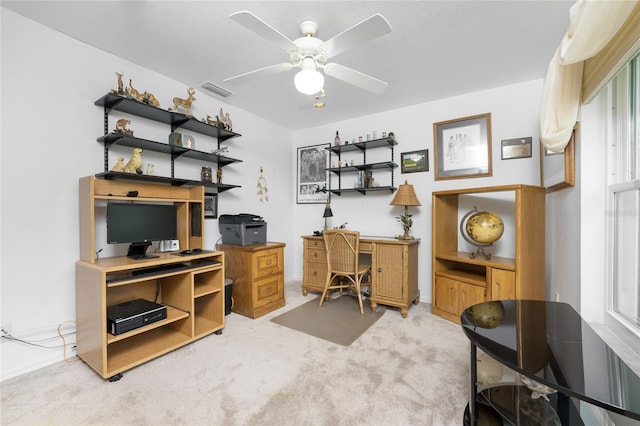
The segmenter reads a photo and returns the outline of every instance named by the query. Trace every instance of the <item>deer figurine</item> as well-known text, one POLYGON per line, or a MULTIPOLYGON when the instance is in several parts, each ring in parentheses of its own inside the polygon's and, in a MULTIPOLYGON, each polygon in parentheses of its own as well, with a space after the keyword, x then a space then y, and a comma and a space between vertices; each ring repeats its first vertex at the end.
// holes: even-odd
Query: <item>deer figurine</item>
POLYGON ((192 87, 188 87, 187 91, 189 95, 187 99, 183 99, 178 97, 173 98, 174 107, 173 109, 177 111, 178 107, 182 107, 185 111, 185 115, 191 115, 190 110, 192 102, 197 99, 194 97, 195 91, 192 87))

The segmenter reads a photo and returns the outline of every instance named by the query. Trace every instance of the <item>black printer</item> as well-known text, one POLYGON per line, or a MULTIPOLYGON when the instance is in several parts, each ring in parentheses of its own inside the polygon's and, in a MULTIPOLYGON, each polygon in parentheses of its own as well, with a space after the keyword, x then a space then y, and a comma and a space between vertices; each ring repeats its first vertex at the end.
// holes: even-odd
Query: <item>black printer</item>
POLYGON ((267 243, 267 225, 261 216, 243 213, 235 215, 221 215, 219 218, 219 228, 221 235, 223 244, 239 245, 243 246, 267 243))

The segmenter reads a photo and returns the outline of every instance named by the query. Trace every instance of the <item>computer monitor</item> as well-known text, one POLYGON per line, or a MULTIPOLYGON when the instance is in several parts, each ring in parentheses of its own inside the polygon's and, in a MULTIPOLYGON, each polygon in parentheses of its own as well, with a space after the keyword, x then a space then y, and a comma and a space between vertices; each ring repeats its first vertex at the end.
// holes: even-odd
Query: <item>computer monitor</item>
POLYGON ((108 202, 107 207, 107 244, 130 243, 127 256, 137 259, 155 257, 146 254, 146 250, 153 241, 172 240, 177 238, 176 207, 172 204, 155 204, 108 202))

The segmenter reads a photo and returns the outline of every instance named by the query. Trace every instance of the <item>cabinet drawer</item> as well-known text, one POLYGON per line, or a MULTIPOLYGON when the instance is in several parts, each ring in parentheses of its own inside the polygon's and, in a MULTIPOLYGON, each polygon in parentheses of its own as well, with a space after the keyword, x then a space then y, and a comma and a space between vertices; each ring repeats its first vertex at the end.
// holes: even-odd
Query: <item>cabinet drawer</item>
POLYGON ((323 287, 326 281, 327 267, 325 263, 306 262, 304 269, 304 284, 315 284, 319 285, 323 287))
POLYGON ((272 249, 270 250, 266 250, 256 253, 255 258, 256 277, 262 277, 282 272, 283 270, 283 264, 282 251, 279 249, 272 249))
POLYGON ((305 239, 304 242, 305 244, 305 248, 315 248, 323 250, 325 249, 324 239, 305 239))
POLYGON ((360 242, 359 245, 359 252, 364 253, 372 253, 372 246, 373 246, 371 242, 360 242))
POLYGON ((256 281, 253 294, 253 307, 255 309, 273 302, 284 298, 284 288, 282 276, 278 275, 278 276, 271 277, 256 281))
POLYGON ((322 249, 316 248, 306 248, 304 258, 305 262, 311 262, 326 263, 326 252, 323 247, 322 249))

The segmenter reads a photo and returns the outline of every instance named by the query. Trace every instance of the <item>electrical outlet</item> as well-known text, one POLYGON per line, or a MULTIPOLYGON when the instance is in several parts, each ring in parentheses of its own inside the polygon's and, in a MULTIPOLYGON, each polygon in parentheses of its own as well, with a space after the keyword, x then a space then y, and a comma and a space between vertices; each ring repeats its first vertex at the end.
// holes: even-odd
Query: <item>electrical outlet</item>
POLYGON ((560 297, 559 292, 555 292, 555 298, 554 296, 555 302, 559 302, 560 301, 560 297))

